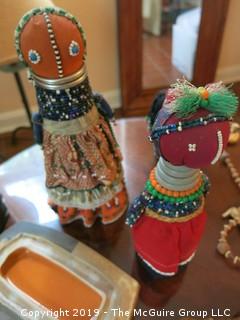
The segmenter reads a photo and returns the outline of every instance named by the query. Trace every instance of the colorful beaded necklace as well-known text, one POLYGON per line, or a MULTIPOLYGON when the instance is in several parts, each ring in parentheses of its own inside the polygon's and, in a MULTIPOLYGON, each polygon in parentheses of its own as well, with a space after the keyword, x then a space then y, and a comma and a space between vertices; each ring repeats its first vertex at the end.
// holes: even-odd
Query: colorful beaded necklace
POLYGON ((158 185, 162 189, 164 190, 165 194, 158 191, 151 183, 152 174, 155 171, 151 171, 150 178, 146 184, 145 189, 140 196, 136 198, 132 206, 129 211, 127 217, 126 222, 131 228, 145 211, 145 208, 152 210, 160 217, 172 218, 173 219, 186 217, 196 212, 203 204, 204 198, 203 196, 209 191, 210 185, 207 177, 203 173, 197 182, 195 187, 189 190, 183 191, 187 194, 184 196, 180 196, 182 190, 178 194, 168 195, 166 194, 170 192, 174 193, 175 192, 164 188, 158 185), (196 189, 196 191, 192 191, 196 189))
POLYGON ((153 196, 159 198, 157 199, 168 201, 171 203, 175 203, 177 202, 184 203, 188 201, 193 201, 203 195, 204 189, 204 183, 201 176, 194 187, 194 188, 185 191, 181 191, 179 192, 166 189, 158 184, 154 176, 154 171, 152 171, 150 175, 150 179, 147 181, 146 186, 147 191, 153 196))
MULTIPOLYGON (((222 214, 223 219, 224 218, 230 218, 228 224, 225 224, 223 229, 220 233, 220 239, 219 237, 217 248, 218 252, 222 255, 227 259, 232 260, 233 264, 239 267, 240 265, 240 256, 234 254, 231 249, 230 245, 227 239, 227 237, 230 232, 234 227, 239 226, 240 226, 240 207, 232 207, 222 214)), ((225 151, 222 156, 222 160, 225 165, 227 166, 236 185, 240 188, 240 176, 237 170, 231 160, 229 154, 225 151)))

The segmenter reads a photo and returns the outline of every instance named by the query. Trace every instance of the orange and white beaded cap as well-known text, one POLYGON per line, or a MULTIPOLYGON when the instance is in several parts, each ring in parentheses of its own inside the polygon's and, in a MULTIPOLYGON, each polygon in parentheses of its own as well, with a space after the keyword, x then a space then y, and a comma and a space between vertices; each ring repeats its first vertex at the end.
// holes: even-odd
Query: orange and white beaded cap
POLYGON ((24 61, 35 75, 48 79, 57 79, 72 75, 83 67, 86 53, 85 40, 84 33, 80 24, 73 16, 61 9, 57 8, 45 8, 43 9, 35 9, 27 13, 20 21, 15 33, 16 41, 16 46, 20 59, 24 61))

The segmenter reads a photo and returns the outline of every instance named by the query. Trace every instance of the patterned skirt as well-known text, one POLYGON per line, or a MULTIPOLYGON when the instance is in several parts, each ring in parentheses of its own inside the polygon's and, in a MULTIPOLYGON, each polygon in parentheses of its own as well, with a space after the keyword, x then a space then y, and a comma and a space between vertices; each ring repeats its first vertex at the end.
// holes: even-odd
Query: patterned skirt
POLYGON ((106 224, 114 221, 124 213, 128 203, 127 196, 123 180, 123 176, 121 163, 122 157, 109 123, 100 115, 95 107, 83 117, 72 120, 59 122, 50 120, 44 120, 44 132, 43 147, 45 163, 46 177, 46 182, 49 198, 49 204, 59 215, 60 220, 62 224, 69 223, 77 219, 82 219, 85 226, 91 227, 99 215, 102 219, 102 222, 106 224))

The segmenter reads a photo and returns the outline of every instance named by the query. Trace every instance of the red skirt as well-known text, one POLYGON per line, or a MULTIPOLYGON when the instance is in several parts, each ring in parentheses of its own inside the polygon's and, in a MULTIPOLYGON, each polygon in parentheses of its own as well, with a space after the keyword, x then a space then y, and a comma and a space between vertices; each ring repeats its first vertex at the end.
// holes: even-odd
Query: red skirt
POLYGON ((160 221, 154 218, 144 215, 140 218, 132 228, 132 232, 136 251, 142 260, 153 270, 160 274, 171 276, 177 273, 179 266, 185 264, 191 260, 200 242, 204 229, 206 221, 206 213, 204 210, 201 214, 190 220, 185 222, 176 222, 172 223, 160 221))

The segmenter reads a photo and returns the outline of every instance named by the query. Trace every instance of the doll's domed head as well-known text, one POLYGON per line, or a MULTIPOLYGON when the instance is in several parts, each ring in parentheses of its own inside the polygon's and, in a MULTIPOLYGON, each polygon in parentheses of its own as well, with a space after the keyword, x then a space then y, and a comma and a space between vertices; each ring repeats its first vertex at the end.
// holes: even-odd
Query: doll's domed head
POLYGON ((197 88, 185 80, 179 81, 168 90, 165 99, 161 99, 162 106, 156 118, 152 128, 150 136, 159 152, 166 160, 175 165, 184 165, 193 168, 200 168, 213 164, 218 160, 227 144, 229 135, 229 118, 236 112, 238 100, 234 94, 221 83, 210 84, 203 88, 197 88))
POLYGON ((75 73, 83 67, 86 53, 86 45, 85 36, 81 26, 77 20, 72 15, 61 9, 53 7, 53 8, 34 9, 23 16, 17 27, 15 32, 16 46, 20 60, 24 61, 26 64, 35 75, 48 79, 57 79, 69 76, 75 73))

